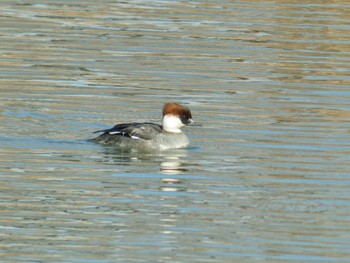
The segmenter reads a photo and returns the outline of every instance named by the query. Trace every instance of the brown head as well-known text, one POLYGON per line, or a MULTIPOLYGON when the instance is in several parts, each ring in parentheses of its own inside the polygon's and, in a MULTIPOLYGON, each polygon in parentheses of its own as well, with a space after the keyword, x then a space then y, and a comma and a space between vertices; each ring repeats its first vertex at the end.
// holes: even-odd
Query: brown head
POLYGON ((189 108, 187 107, 174 102, 169 102, 171 103, 166 103, 163 108, 163 129, 170 132, 181 132, 180 129, 181 128, 189 124, 193 123, 191 112, 189 108))

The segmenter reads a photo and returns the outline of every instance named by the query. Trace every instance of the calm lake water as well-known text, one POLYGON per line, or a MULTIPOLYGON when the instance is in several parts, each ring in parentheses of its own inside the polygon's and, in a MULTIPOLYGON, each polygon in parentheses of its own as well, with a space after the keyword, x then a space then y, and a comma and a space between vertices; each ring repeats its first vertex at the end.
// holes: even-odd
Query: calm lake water
POLYGON ((2 1, 0 5, 0 181, 0 256, 2 262, 232 262, 350 262, 350 2, 345 0, 321 1, 100 1, 29 1, 2 1), (194 118, 201 125, 185 128, 191 142, 190 148, 154 153, 124 152, 112 147, 105 147, 89 142, 93 131, 128 121, 146 121, 160 122, 162 104, 169 101, 177 101, 190 107, 194 118))

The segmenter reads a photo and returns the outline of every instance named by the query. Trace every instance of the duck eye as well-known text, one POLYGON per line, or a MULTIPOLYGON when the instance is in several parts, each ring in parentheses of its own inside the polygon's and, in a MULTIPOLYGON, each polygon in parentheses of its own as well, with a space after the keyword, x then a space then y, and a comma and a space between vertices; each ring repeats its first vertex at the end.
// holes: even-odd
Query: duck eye
POLYGON ((188 119, 189 119, 187 115, 184 114, 183 113, 180 117, 182 123, 187 124, 188 124, 188 119))

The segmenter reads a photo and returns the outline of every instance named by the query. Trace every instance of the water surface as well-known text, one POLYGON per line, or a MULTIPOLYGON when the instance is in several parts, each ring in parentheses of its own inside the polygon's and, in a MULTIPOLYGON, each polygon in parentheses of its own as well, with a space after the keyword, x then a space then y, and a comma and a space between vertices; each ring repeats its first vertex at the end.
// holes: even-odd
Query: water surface
POLYGON ((0 191, 1 197, 0 236, 0 256, 6 262, 289 262, 348 262, 350 237, 349 153, 350 81, 349 75, 350 49, 350 4, 346 1, 242 1, 129 1, 125 2, 97 1, 43 1, 39 3, 2 1, 0 15, 0 92, 0 191), (189 106, 196 121, 201 125, 184 129, 191 141, 190 148, 155 153, 128 151, 93 144, 87 140, 93 136, 92 131, 128 121, 159 121, 162 103, 174 100, 189 106))

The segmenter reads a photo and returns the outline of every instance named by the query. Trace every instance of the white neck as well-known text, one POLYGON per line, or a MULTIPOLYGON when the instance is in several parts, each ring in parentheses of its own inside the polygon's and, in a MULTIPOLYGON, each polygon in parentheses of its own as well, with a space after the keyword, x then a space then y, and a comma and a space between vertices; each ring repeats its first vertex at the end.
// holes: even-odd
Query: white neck
POLYGON ((166 132, 177 133, 181 133, 183 132, 179 129, 185 126, 181 121, 179 117, 172 115, 165 115, 163 118, 163 130, 168 131, 166 132))

